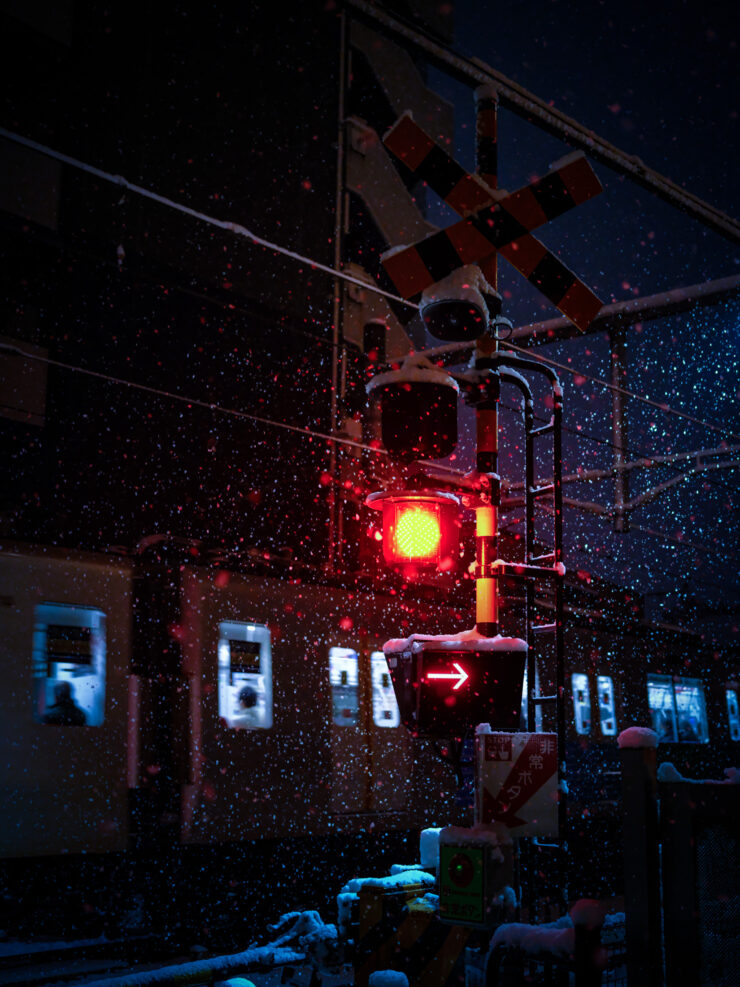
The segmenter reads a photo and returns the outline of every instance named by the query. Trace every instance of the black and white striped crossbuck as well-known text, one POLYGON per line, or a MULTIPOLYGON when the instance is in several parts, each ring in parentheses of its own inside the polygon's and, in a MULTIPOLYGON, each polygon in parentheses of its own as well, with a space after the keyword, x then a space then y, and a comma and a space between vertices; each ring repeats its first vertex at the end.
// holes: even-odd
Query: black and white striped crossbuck
POLYGON ((450 226, 382 259, 383 266, 401 295, 406 298, 412 298, 464 265, 481 262, 496 250, 547 297, 579 330, 584 332, 603 305, 594 293, 532 235, 531 231, 602 192, 599 180, 583 154, 578 152, 563 160, 543 177, 510 194, 495 194, 475 175, 470 174, 416 124, 409 114, 404 114, 384 137, 384 145, 415 175, 422 180, 463 218, 450 226))

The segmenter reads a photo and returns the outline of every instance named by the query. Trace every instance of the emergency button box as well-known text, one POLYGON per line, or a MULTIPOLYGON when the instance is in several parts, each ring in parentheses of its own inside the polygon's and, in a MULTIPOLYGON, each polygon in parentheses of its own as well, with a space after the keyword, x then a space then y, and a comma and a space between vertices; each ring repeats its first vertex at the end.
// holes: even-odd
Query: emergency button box
POLYGON ((476 820, 481 824, 496 824, 506 826, 512 837, 529 836, 558 838, 558 754, 557 735, 553 733, 510 733, 479 730, 476 739, 476 820))
POLYGON ((458 843, 440 843, 439 872, 439 915, 442 922, 484 929, 499 923, 504 919, 504 888, 513 882, 513 866, 510 846, 495 846, 482 841, 478 843, 464 842, 458 843))

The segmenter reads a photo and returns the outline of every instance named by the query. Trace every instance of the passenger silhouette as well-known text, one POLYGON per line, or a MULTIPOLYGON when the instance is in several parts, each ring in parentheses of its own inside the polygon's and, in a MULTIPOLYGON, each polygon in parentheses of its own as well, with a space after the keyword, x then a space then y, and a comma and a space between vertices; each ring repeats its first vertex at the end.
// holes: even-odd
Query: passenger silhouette
POLYGON ((234 727, 254 727, 258 725, 259 713, 257 709, 258 697, 257 691, 252 686, 245 686, 240 691, 237 698, 237 711, 236 715, 232 717, 231 724, 234 727))
POLYGON ((54 691, 55 701, 43 715, 42 720, 43 724, 62 725, 86 725, 87 719, 85 712, 75 703, 71 682, 62 681, 55 684, 54 691))

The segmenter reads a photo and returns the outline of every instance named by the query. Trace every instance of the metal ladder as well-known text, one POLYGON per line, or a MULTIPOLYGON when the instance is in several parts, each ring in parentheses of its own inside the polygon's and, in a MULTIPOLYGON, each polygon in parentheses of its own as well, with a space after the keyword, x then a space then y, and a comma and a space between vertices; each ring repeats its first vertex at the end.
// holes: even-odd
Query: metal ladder
POLYGON ((505 353, 498 356, 502 379, 516 385, 524 397, 525 456, 524 510, 525 516, 524 565, 503 565, 500 575, 524 582, 525 593, 525 637, 527 644, 527 730, 535 731, 545 709, 554 710, 558 752, 558 819, 559 841, 547 846, 553 849, 558 885, 566 899, 567 813, 565 790, 566 699, 564 656, 564 577, 563 554, 562 433, 563 402, 559 378, 549 367, 526 357, 505 353), (539 373, 549 380, 552 399, 552 413, 548 422, 538 425, 535 420, 533 395, 528 383, 518 371, 539 373), (552 517, 551 542, 542 548, 535 548, 535 525, 537 505, 548 501, 552 517), (552 436, 552 474, 541 483, 536 476, 536 445, 552 436), (555 691, 548 694, 539 693, 540 669, 544 666, 543 643, 549 640, 553 646, 547 649, 554 669, 555 691), (538 583, 544 580, 553 585, 554 593, 554 608, 547 618, 537 609, 535 592, 538 583))

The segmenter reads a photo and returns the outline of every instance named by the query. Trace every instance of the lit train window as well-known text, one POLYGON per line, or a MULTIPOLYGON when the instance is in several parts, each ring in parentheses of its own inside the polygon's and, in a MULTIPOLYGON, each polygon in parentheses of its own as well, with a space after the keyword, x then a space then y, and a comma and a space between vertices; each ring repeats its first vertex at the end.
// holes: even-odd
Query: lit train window
POLYGON ((333 723, 338 726, 357 726, 359 719, 358 683, 359 673, 359 665, 357 653, 351 649, 332 647, 329 654, 329 672, 332 691, 333 723))
POLYGON ((736 741, 740 741, 740 708, 738 698, 738 690, 735 688, 726 687, 726 697, 730 736, 731 740, 736 741))
POLYGON ((381 727, 398 727, 400 723, 400 713, 386 659, 383 652, 373 652, 371 656, 371 666, 373 698, 373 719, 376 726, 381 727))
POLYGON ((658 737, 658 742, 675 742, 677 738, 675 706, 674 701, 673 680, 670 676, 656 675, 648 675, 647 681, 648 689, 648 702, 651 714, 652 726, 658 737))
POLYGON ((219 623, 218 662, 218 690, 219 716, 230 728, 257 729, 269 729, 272 725, 272 672, 270 631, 266 626, 243 622, 225 621, 219 623))
POLYGON ((601 733, 605 736, 616 736, 617 730, 617 725, 615 708, 613 679, 609 676, 597 676, 597 687, 601 733))
POLYGON ((709 739, 703 683, 700 679, 680 678, 674 678, 674 689, 676 705, 678 742, 695 743, 707 743, 709 739))
POLYGON ((648 676, 648 697, 654 728, 660 742, 705 743, 709 740, 703 684, 700 679, 664 676, 648 676))
POLYGON ((94 608, 64 604, 44 603, 36 606, 33 639, 33 666, 36 720, 41 723, 65 726, 100 726, 104 719, 106 675, 106 629, 104 612, 94 608))
POLYGON ((591 705, 588 678, 586 674, 576 673, 571 676, 576 732, 580 735, 588 735, 591 730, 591 705))

